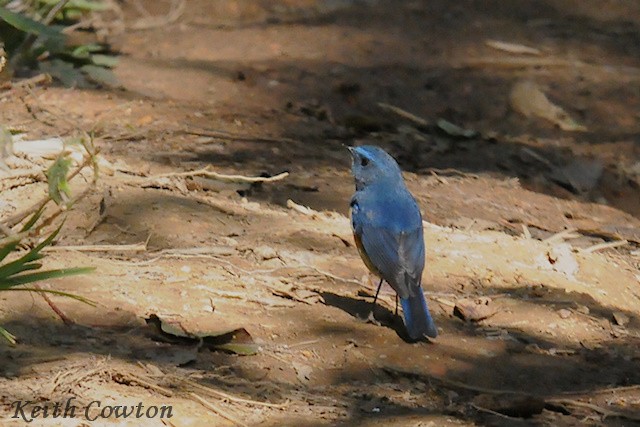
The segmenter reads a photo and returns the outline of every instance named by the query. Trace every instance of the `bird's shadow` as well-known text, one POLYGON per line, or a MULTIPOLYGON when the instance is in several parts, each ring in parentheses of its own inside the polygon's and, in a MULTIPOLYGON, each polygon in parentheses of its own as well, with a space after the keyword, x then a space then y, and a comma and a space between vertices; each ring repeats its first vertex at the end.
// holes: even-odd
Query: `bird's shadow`
MULTIPOLYGON (((370 301, 340 295, 330 292, 322 292, 321 295, 324 301, 325 305, 332 306, 340 309, 351 315, 359 322, 365 323, 371 309, 373 307, 370 301)), ((400 314, 396 315, 390 310, 380 304, 376 304, 374 311, 375 320, 379 322, 381 327, 385 327, 394 330, 399 337, 406 342, 412 343, 417 341, 410 338, 407 333, 402 318, 400 314)))

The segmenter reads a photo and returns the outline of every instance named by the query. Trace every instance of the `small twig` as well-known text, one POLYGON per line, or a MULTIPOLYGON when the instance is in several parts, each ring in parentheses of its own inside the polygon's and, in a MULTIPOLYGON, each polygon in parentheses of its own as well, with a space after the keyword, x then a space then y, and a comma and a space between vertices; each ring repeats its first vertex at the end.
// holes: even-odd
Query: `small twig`
POLYGON ((431 298, 434 300, 441 304, 442 304, 449 307, 454 307, 457 305, 453 302, 442 298, 436 297, 435 298, 431 298))
POLYGON ((413 114, 396 106, 384 103, 378 103, 378 106, 383 109, 394 113, 419 125, 419 126, 428 127, 429 123, 424 119, 413 114))
MULTIPOLYGON (((63 322, 65 325, 70 326, 76 323, 68 317, 64 313, 49 297, 45 292, 39 292, 40 296, 44 299, 49 306, 63 322)), ((34 283, 33 288, 38 289, 43 289, 38 285, 34 283)))
POLYGON ((318 339, 314 339, 316 340, 309 340, 293 344, 288 345, 289 349, 305 346, 317 343, 321 340, 318 339))
POLYGON ((447 176, 455 176, 468 177, 474 179, 480 179, 480 176, 476 174, 462 171, 454 168, 447 168, 443 169, 435 168, 428 168, 427 170, 432 174, 436 173, 437 174, 447 176))
POLYGON ((9 244, 11 244, 19 241, 31 235, 31 231, 25 231, 19 233, 11 234, 6 237, 2 239, 0 239, 0 247, 3 247, 9 244))
POLYGON ((146 243, 137 243, 135 244, 111 245, 110 244, 96 245, 79 245, 57 246, 50 246, 42 249, 43 252, 68 251, 93 252, 142 252, 147 251, 147 247, 146 243))
POLYGON ((63 385, 63 380, 66 380, 66 384, 77 384, 82 382, 86 379, 97 374, 103 373, 106 369, 102 361, 98 362, 99 366, 94 368, 87 371, 84 366, 79 366, 65 372, 57 374, 52 382, 52 388, 50 392, 52 395, 56 390, 57 388, 63 385))
POLYGON ((313 209, 303 205, 301 205, 297 203, 290 199, 288 199, 286 203, 286 205, 288 208, 293 210, 304 215, 311 216, 320 214, 319 213, 319 212, 313 209))
POLYGON ((126 384, 136 383, 142 387, 156 391, 163 395, 167 397, 172 397, 174 392, 137 376, 131 373, 115 372, 112 377, 115 381, 119 383, 126 384))
POLYGON ((244 427, 248 427, 248 425, 238 420, 218 407, 211 403, 206 400, 195 393, 191 392, 189 394, 193 399, 201 404, 208 409, 220 416, 237 425, 244 427))
POLYGON ((196 257, 200 255, 211 255, 218 256, 231 255, 237 253, 234 248, 226 246, 207 246, 203 247, 192 247, 188 248, 166 249, 161 250, 153 253, 154 255, 175 257, 176 258, 182 257, 187 258, 192 257, 196 257))
POLYGON ((284 366, 289 366, 291 365, 291 361, 289 360, 287 360, 275 354, 269 352, 265 352, 266 355, 273 358, 273 359, 277 360, 282 363, 286 365, 284 366))
POLYGON ((210 393, 227 400, 232 402, 248 404, 250 405, 281 409, 286 407, 289 403, 288 401, 284 403, 280 404, 276 404, 237 397, 227 393, 208 387, 188 379, 183 379, 176 377, 174 378, 178 380, 187 384, 191 386, 199 389, 205 392, 210 393))
POLYGON ((563 394, 574 395, 597 394, 611 393, 631 391, 640 390, 640 385, 633 385, 629 386, 612 387, 603 389, 593 389, 578 391, 568 391, 563 394))
POLYGON ((311 269, 315 271, 320 274, 333 279, 347 283, 351 283, 359 285, 361 285, 361 282, 354 279, 349 279, 338 276, 326 271, 320 269, 314 266, 309 265, 307 264, 301 263, 301 267, 311 269))
MULTIPOLYGON (((27 178, 32 178, 37 181, 41 181, 44 180, 44 174, 42 169, 36 168, 31 169, 27 169, 17 170, 12 171, 7 174, 0 176, 0 181, 12 179, 27 178)), ((14 187, 10 187, 8 188, 3 188, 4 190, 9 189, 14 187)), ((21 185, 26 185, 25 183, 21 185)))
POLYGON ((581 250, 581 252, 586 253, 591 253, 605 249, 615 248, 618 247, 626 245, 629 243, 627 240, 618 240, 618 241, 602 243, 591 246, 587 248, 581 250))
MULTIPOLYGON (((51 199, 49 194, 42 199, 34 204, 26 210, 16 214, 3 222, 4 226, 12 227, 16 225, 22 221, 27 217, 43 208, 51 199)), ((86 156, 81 164, 67 177, 67 181, 70 181, 77 175, 86 167, 90 164, 93 163, 92 156, 86 156)), ((73 200, 77 200, 77 198, 73 200)))
POLYGON ((521 147, 521 152, 526 154, 538 161, 542 163, 550 169, 554 169, 555 166, 549 160, 527 147, 523 147, 522 149, 521 147))
POLYGON ((299 141, 293 139, 282 137, 271 137, 252 135, 242 135, 229 133, 229 132, 213 130, 189 128, 181 131, 184 133, 192 135, 209 137, 221 139, 251 142, 266 142, 289 143, 298 143, 299 141))
POLYGON ((100 201, 99 208, 99 215, 97 219, 89 226, 85 232, 85 237, 88 237, 98 226, 104 222, 107 217, 106 200, 105 196, 100 201))
POLYGON ((580 235, 575 233, 577 230, 574 228, 570 228, 557 233, 542 241, 544 243, 552 244, 559 241, 563 241, 569 239, 580 237, 580 235))
POLYGON ((635 421, 640 421, 640 415, 624 413, 607 409, 597 405, 589 403, 571 399, 547 399, 546 402, 555 404, 566 405, 590 409, 603 415, 606 417, 617 417, 635 421))
POLYGON ((527 225, 523 223, 524 224, 521 224, 523 231, 523 237, 526 239, 531 239, 531 237, 532 237, 529 229, 527 225))
POLYGON ((429 170, 430 174, 439 182, 446 185, 449 184, 448 180, 446 180, 446 178, 441 177, 433 170, 429 170))
POLYGON ((479 406, 475 404, 471 403, 470 406, 477 410, 481 412, 483 412, 500 417, 505 419, 512 420, 519 420, 519 418, 509 416, 493 410, 479 406))
POLYGON ((63 9, 70 0, 60 0, 57 4, 56 3, 42 21, 43 25, 49 25, 60 11, 63 9))
MULTIPOLYGON (((36 75, 36 76, 14 82, 8 82, 0 87, 2 89, 7 89, 12 90, 23 87, 35 85, 43 83, 50 83, 52 80, 51 76, 44 73, 36 75)), ((5 92, 2 96, 4 98, 9 94, 5 92)))
POLYGON ((176 427, 176 425, 170 421, 164 418, 161 418, 161 422, 165 425, 171 427, 176 427))
POLYGON ((89 29, 91 26, 96 20, 96 18, 88 18, 90 19, 83 20, 76 23, 68 26, 60 31, 64 34, 69 34, 79 29, 89 29))
POLYGON ((227 182, 244 183, 267 183, 281 180, 289 176, 289 172, 285 172, 269 177, 251 177, 240 175, 231 175, 221 174, 210 170, 208 167, 202 169, 193 171, 183 172, 178 172, 161 174, 149 177, 148 179, 151 180, 168 177, 184 177, 201 176, 227 182))

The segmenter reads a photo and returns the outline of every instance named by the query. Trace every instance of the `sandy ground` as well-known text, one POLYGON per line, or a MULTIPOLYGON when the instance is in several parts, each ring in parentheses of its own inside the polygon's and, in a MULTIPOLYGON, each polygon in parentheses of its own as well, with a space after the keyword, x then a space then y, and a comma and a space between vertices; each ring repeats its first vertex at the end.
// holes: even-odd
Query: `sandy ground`
MULTIPOLYGON (((66 326, 39 295, 9 293, 0 296, 0 323, 20 338, 17 347, 0 345, 0 425, 24 425, 24 419, 13 419, 17 401, 32 401, 28 408, 72 402, 81 408, 96 400, 105 405, 171 406, 173 417, 85 420, 83 411, 75 418, 38 418, 30 425, 360 425, 435 426, 446 425, 633 425, 640 422, 640 142, 640 4, 632 1, 410 1, 406 2, 291 0, 249 2, 189 0, 178 21, 155 28, 112 35, 113 46, 123 53, 116 73, 123 87, 79 90, 47 85, 0 95, 1 123, 25 130, 24 140, 73 135, 78 129, 95 131, 96 144, 113 169, 103 171, 96 187, 70 211, 56 247, 47 257, 47 267, 96 266, 95 273, 45 284, 97 300, 97 308, 54 296, 53 301, 75 324, 66 326), (424 213, 428 263, 422 279, 441 336, 433 342, 408 343, 394 311, 394 293, 386 288, 375 314, 381 325, 363 323, 375 288, 357 254, 346 215, 353 186, 345 144, 379 144, 397 157, 424 213), (188 330, 212 334, 244 327, 259 348, 256 355, 242 356, 159 339, 144 322, 153 313, 188 330), (549 121, 516 113, 509 98, 514 83, 531 80, 586 131, 563 131, 549 121), (261 184, 227 183, 203 177, 157 176, 206 168, 222 173, 257 177, 289 172, 283 180, 261 184), (524 55, 489 46, 490 39, 538 48, 539 55, 524 55), (474 131, 463 137, 437 126, 439 118, 474 131), (473 322, 453 313, 467 307, 487 317, 473 322), (64 248, 73 245, 113 245, 100 253, 64 248), (379 106, 389 103, 417 117, 406 117, 379 106), (127 252, 128 245, 147 242, 145 251, 127 252), (595 246, 627 240, 617 247, 595 246)), ((0 218, 21 211, 45 195, 45 183, 1 180, 0 218)), ((167 4, 143 0, 150 13, 165 14, 167 4)), ((124 2, 125 23, 139 19, 139 10, 124 2)), ((75 195, 88 184, 74 180, 75 195)))

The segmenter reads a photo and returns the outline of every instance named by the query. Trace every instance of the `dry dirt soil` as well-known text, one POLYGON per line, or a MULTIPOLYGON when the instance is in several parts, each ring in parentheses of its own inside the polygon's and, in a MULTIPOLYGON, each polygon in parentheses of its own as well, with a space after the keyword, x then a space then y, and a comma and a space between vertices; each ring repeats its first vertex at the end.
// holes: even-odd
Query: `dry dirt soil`
MULTIPOLYGON (((285 425, 430 426, 453 425, 635 425, 640 420, 640 2, 629 0, 456 1, 432 0, 389 2, 370 0, 186 1, 184 9, 169 17, 170 2, 121 2, 124 30, 110 28, 109 40, 122 57, 115 71, 120 87, 78 89, 53 85, 15 86, 0 94, 0 124, 24 130, 23 140, 70 136, 92 129, 106 166, 95 187, 69 212, 56 246, 44 260, 47 267, 96 266, 95 273, 47 282, 43 286, 77 293, 97 301, 96 308, 62 297, 51 297, 70 325, 38 295, 18 292, 0 295, 0 323, 20 339, 14 348, 0 343, 0 423, 4 425, 25 425, 13 418, 15 400, 50 406, 73 397, 79 406, 98 399, 105 405, 173 405, 171 419, 37 419, 30 425, 285 425), (386 288, 375 313, 380 325, 364 323, 375 287, 354 247, 347 215, 353 186, 345 144, 380 144, 397 158, 424 213, 427 262, 422 281, 441 336, 432 342, 408 343, 394 311, 394 293, 386 288), (160 339, 143 321, 153 314, 183 330, 211 333, 244 328, 259 349, 256 355, 241 355, 160 339), (532 81, 584 131, 563 130, 548 120, 515 112, 510 95, 514 83, 532 81), (283 180, 249 184, 179 173, 208 168, 219 173, 258 177, 289 173, 283 180), (507 42, 538 49, 529 53, 490 41, 507 42), (109 244, 96 253, 68 247, 109 244), (441 118, 468 130, 442 126, 441 118), (140 5, 161 21, 146 19, 140 5)), ((43 197, 47 186, 37 176, 21 181, 1 180, 0 218, 9 218, 43 197)), ((74 179, 74 195, 89 184, 74 179)))

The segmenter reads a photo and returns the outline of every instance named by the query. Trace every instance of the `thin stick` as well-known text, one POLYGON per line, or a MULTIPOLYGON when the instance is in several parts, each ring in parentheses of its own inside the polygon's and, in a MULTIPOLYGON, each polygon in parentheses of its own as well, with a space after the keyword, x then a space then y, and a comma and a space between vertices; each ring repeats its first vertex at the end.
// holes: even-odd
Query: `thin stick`
MULTIPOLYGON (((51 76, 43 73, 44 74, 39 74, 33 77, 22 80, 15 82, 9 82, 2 86, 2 88, 10 89, 14 89, 26 86, 36 85, 42 83, 51 83, 51 76)), ((8 94, 4 93, 3 98, 8 94)))
POLYGON ((116 372, 114 375, 120 375, 120 381, 132 383, 136 383, 145 388, 153 390, 158 392, 163 395, 167 397, 172 397, 174 392, 137 376, 131 373, 116 372))
MULTIPOLYGON (((68 317, 64 313, 49 297, 45 292, 39 292, 40 296, 44 299, 49 306, 63 322, 65 325, 70 326, 76 323, 68 317)), ((36 289, 43 289, 39 285, 35 284, 32 286, 36 289)))
MULTIPOLYGON (((34 204, 26 210, 22 212, 18 213, 4 221, 5 226, 12 227, 19 223, 23 220, 28 216, 38 211, 44 207, 51 199, 49 194, 42 199, 34 204)), ((70 181, 77 175, 86 167, 93 162, 91 156, 86 156, 81 164, 67 177, 67 181, 70 181)))
POLYGON ((248 135, 233 134, 228 132, 203 129, 195 129, 191 128, 181 131, 184 133, 198 136, 202 136, 223 139, 239 141, 256 142, 273 142, 294 143, 298 143, 299 141, 293 139, 281 137, 271 137, 248 135))
MULTIPOLYGON (((0 176, 0 181, 12 179, 27 178, 32 178, 38 180, 43 180, 44 176, 43 171, 40 169, 33 168, 35 169, 21 170, 17 170, 13 171, 6 175, 0 176)), ((26 184, 21 184, 24 185, 26 184)))
POLYGON ((213 412, 218 415, 237 425, 244 427, 248 427, 248 425, 238 420, 233 417, 213 404, 204 399, 195 393, 191 392, 189 394, 193 399, 201 404, 205 407, 213 412))
POLYGON ((30 231, 25 231, 18 233, 12 234, 7 237, 0 239, 0 247, 3 247, 9 244, 17 242, 29 236, 30 235, 30 231))
POLYGON ((57 4, 56 3, 43 20, 42 23, 46 25, 48 25, 52 22, 55 17, 64 7, 70 0, 60 0, 57 4))
POLYGON ((161 418, 161 422, 165 425, 171 427, 178 427, 175 424, 168 420, 163 418, 161 418))
POLYGON ((289 172, 284 172, 274 176, 268 177, 251 177, 240 175, 231 175, 221 174, 210 170, 207 167, 199 170, 184 172, 178 172, 155 175, 148 178, 150 180, 167 177, 184 177, 201 176, 227 182, 244 183, 265 183, 279 181, 289 176, 289 172))
POLYGON ((356 285, 361 285, 361 282, 354 279, 349 279, 341 277, 320 269, 314 266, 309 265, 307 264, 301 263, 300 266, 306 268, 311 269, 315 271, 320 274, 333 279, 347 283, 358 284, 356 285))
MULTIPOLYGON (((242 403, 257 406, 282 409, 289 405, 288 401, 284 403, 280 404, 276 404, 237 397, 215 389, 211 388, 190 380, 186 379, 182 381, 193 387, 203 390, 205 392, 211 393, 218 396, 230 401, 238 403, 242 403)), ((175 378, 180 380, 180 378, 175 378)))
POLYGON ((480 177, 479 175, 467 172, 461 171, 457 169, 453 168, 447 168, 443 169, 435 168, 429 168, 427 169, 431 174, 436 174, 448 176, 458 176, 467 177, 475 179, 479 179, 480 177))
POLYGON ((107 244, 101 245, 79 245, 57 246, 50 246, 42 249, 43 252, 72 251, 89 252, 142 252, 147 251, 147 247, 146 243, 138 243, 136 244, 112 245, 107 244))
POLYGON ((472 403, 471 406, 472 407, 478 411, 488 413, 505 419, 512 420, 518 420, 521 418, 511 417, 509 416, 490 409, 482 407, 472 403))
POLYGON ((429 122, 424 119, 413 114, 396 106, 384 103, 379 102, 377 105, 384 110, 392 112, 417 124, 421 126, 425 127, 429 126, 429 122))
POLYGON ((286 203, 286 205, 288 208, 293 210, 304 215, 312 216, 315 215, 319 214, 319 212, 313 209, 303 205, 301 205, 297 203, 290 199, 288 199, 286 203))
POLYGON ((548 167, 548 168, 553 169, 554 167, 553 163, 551 162, 547 159, 534 151, 533 150, 526 147, 522 147, 524 148, 521 148, 521 152, 526 154, 542 163, 548 167))
POLYGON ((620 241, 608 242, 594 245, 584 249, 580 252, 586 253, 590 253, 598 251, 605 249, 614 248, 626 245, 629 243, 627 240, 618 240, 620 241))
POLYGON ((594 389, 578 391, 565 392, 564 394, 572 395, 595 394, 613 393, 629 391, 640 390, 640 385, 633 385, 629 386, 613 387, 597 390, 599 389, 594 389))
POLYGON ((321 340, 317 339, 314 339, 316 340, 309 340, 301 342, 288 345, 289 349, 305 346, 317 343, 321 340))
POLYGON ((543 243, 547 243, 551 244, 556 242, 579 237, 579 235, 574 233, 577 231, 575 228, 571 228, 564 230, 553 235, 548 238, 543 240, 543 243))
POLYGON ((590 409, 603 415, 606 417, 616 417, 623 418, 636 421, 640 421, 640 415, 632 414, 628 414, 616 411, 614 411, 601 407, 597 405, 570 399, 547 399, 546 402, 558 404, 563 405, 567 405, 584 408, 590 409))
POLYGON ((429 170, 430 174, 439 182, 446 185, 448 184, 448 181, 446 179, 446 178, 441 177, 433 170, 429 170))

